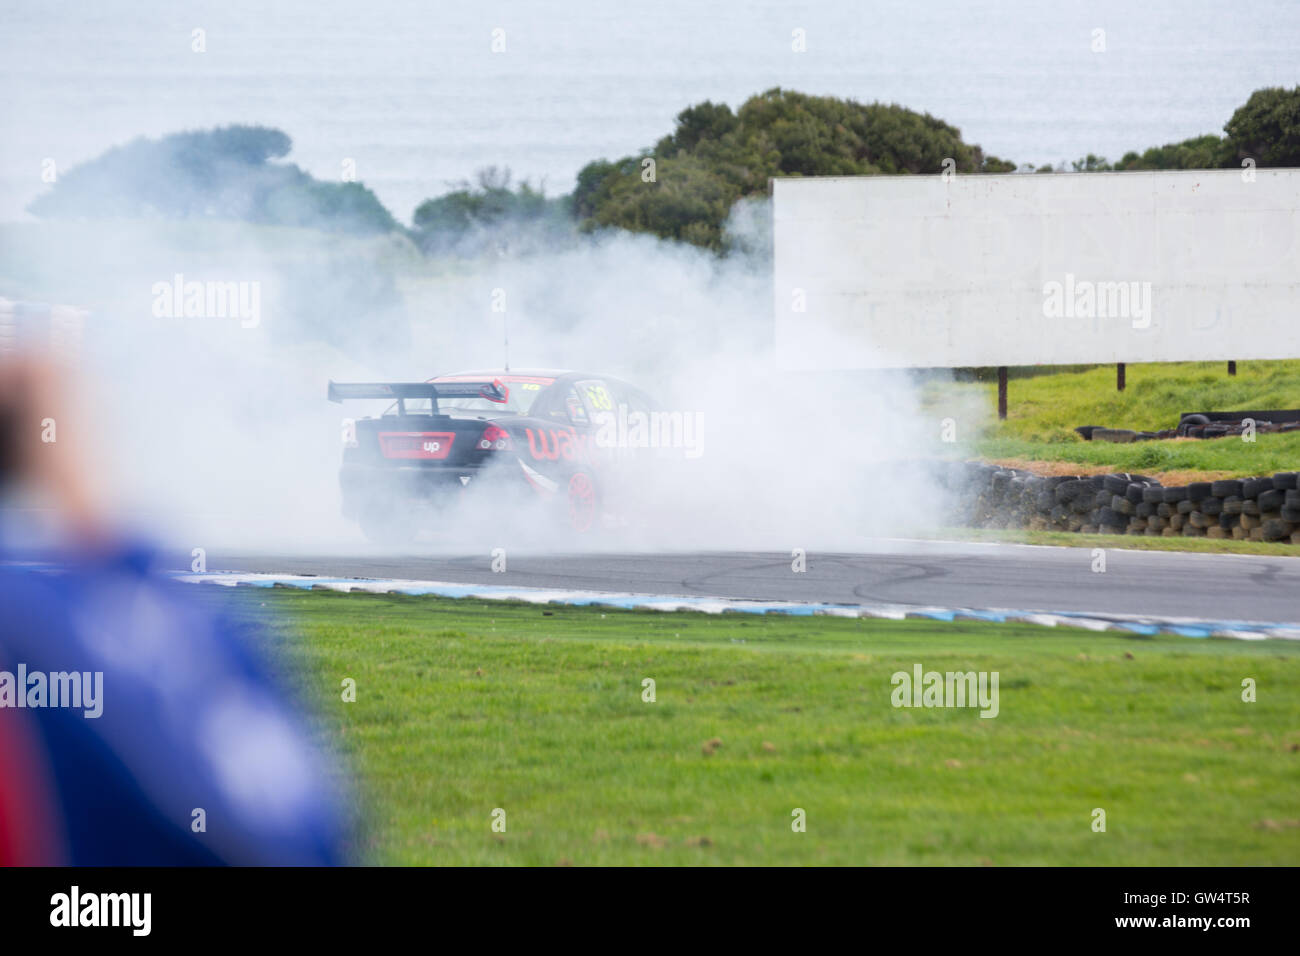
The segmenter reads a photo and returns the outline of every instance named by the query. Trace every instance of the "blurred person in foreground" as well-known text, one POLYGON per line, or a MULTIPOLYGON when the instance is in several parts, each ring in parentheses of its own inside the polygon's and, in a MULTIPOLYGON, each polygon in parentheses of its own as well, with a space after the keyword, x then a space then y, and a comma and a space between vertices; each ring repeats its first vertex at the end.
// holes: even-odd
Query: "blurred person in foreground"
POLYGON ((338 765, 310 743, 308 727, 257 651, 256 630, 213 612, 191 587, 151 574, 152 552, 112 533, 94 496, 96 474, 82 466, 77 416, 68 400, 69 377, 36 356, 0 356, 0 687, 0 865, 328 865, 348 862, 351 832, 338 765), (36 546, 23 519, 42 514, 41 533, 56 532, 57 544, 36 546), (15 507, 35 497, 36 509, 15 507))

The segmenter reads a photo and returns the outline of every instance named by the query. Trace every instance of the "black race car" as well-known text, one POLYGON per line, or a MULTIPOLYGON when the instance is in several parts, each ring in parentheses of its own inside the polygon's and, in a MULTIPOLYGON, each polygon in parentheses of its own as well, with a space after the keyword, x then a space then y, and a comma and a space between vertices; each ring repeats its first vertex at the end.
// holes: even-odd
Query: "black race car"
POLYGON ((635 451, 598 439, 598 432, 618 436, 613 424, 636 412, 651 413, 658 407, 641 390, 612 377, 584 372, 549 370, 494 370, 444 375, 422 383, 329 384, 329 400, 393 399, 380 416, 356 419, 347 430, 340 479, 344 515, 357 520, 368 539, 390 543, 413 539, 427 510, 455 507, 471 495, 490 493, 498 500, 522 496, 540 498, 574 532, 587 535, 612 517, 619 476, 637 467, 635 451))

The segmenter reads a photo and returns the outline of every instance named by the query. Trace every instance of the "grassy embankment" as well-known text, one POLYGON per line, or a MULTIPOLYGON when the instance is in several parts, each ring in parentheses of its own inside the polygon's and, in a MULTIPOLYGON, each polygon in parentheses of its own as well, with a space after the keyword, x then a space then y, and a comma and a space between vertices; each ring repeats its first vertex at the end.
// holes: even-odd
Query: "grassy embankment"
POLYGON ((1226 363, 1177 363, 1128 366, 1126 391, 1116 391, 1114 366, 1100 366, 1083 371, 1063 371, 1010 381, 1008 420, 996 422, 996 383, 935 384, 926 389, 925 405, 933 415, 956 417, 960 429, 964 415, 955 409, 977 408, 982 416, 972 424, 977 435, 972 450, 990 460, 1038 465, 1042 472, 1101 473, 1108 471, 1130 471, 1156 476, 1167 484, 1218 477, 1246 477, 1300 469, 1300 433, 1258 435, 1253 443, 1232 437, 1212 440, 1186 439, 1119 444, 1085 441, 1074 432, 1076 426, 1091 425, 1152 431, 1175 427, 1183 411, 1283 409, 1300 407, 1300 361, 1240 362, 1237 376, 1226 375, 1226 363))
POLYGON ((362 858, 379 863, 478 864, 1236 864, 1293 863, 1300 859, 1300 692, 1293 678, 1300 645, 1139 638, 1031 626, 640 612, 385 596, 221 591, 209 600, 242 603, 249 613, 283 612, 273 642, 300 671, 306 696, 323 715, 323 733, 351 758, 368 813, 362 858), (927 670, 1000 672, 999 714, 985 719, 972 709, 904 709, 891 706, 891 675, 920 663, 927 670), (339 687, 345 676, 357 681, 357 702, 342 703, 339 687), (1241 701, 1245 677, 1257 680, 1258 702, 1241 701), (791 831, 794 809, 807 812, 807 833, 791 831), (1106 833, 1092 831, 1094 808, 1107 811, 1106 833), (506 810, 506 833, 490 829, 495 808, 506 810), (645 678, 656 681, 656 702, 642 700, 645 678))
MULTIPOLYGON (((996 421, 996 382, 929 384, 924 391, 924 408, 933 419, 954 418, 960 438, 975 437, 960 446, 961 453, 1042 474, 1100 474, 1110 472, 1135 472, 1155 477, 1167 486, 1232 477, 1266 476, 1281 471, 1300 471, 1300 432, 1257 435, 1253 443, 1240 438, 1160 440, 1122 444, 1084 441, 1073 429, 1084 424, 1152 431, 1175 427, 1182 412, 1217 410, 1259 410, 1300 408, 1300 361, 1238 362, 1238 375, 1228 376, 1225 362, 1129 365, 1125 392, 1116 391, 1114 366, 1061 371, 1010 381, 1008 420, 996 421)), ((997 539, 1094 547, 1123 541, 1123 547, 1239 553, 1296 554, 1300 549, 1286 544, 1175 538, 1150 539, 1043 532, 996 532, 997 539)), ((989 537, 979 532, 953 532, 974 537, 989 537)))

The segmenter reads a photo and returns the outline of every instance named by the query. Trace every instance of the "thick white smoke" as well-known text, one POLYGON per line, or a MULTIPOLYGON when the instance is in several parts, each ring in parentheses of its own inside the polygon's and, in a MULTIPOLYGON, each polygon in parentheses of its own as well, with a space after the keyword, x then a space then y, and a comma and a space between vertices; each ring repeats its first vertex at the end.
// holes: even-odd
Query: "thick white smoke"
MULTIPOLYGON (((375 550, 339 512, 337 481, 344 418, 378 410, 326 403, 327 380, 414 380, 469 369, 502 367, 508 331, 510 367, 579 368, 631 380, 673 410, 700 416, 699 457, 668 456, 655 468, 638 469, 621 494, 629 522, 579 546, 629 549, 860 548, 871 538, 921 532, 939 516, 939 491, 911 463, 930 454, 939 426, 918 411, 916 391, 900 373, 791 373, 773 351, 767 203, 740 205, 731 225, 742 252, 722 258, 694 247, 621 232, 573 237, 550 252, 472 260, 423 258, 404 239, 348 240, 309 231, 193 223, 32 225, 41 241, 22 250, 25 271, 42 278, 41 295, 93 309, 84 344, 85 370, 98 398, 96 482, 108 488, 119 517, 176 547, 344 553, 375 550), (258 283, 258 316, 167 316, 166 287, 183 282, 258 283)), ((439 515, 412 548, 478 553, 497 546, 572 549, 536 514, 486 502, 476 508, 439 515)))

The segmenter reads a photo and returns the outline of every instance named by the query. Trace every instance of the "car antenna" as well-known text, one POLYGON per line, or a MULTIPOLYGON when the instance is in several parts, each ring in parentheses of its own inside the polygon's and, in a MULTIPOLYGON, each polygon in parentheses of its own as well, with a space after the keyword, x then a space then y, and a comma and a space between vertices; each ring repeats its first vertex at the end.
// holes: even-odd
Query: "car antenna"
POLYGON ((505 358, 504 365, 504 371, 509 373, 509 354, 508 331, 508 314, 503 311, 503 338, 505 358))

